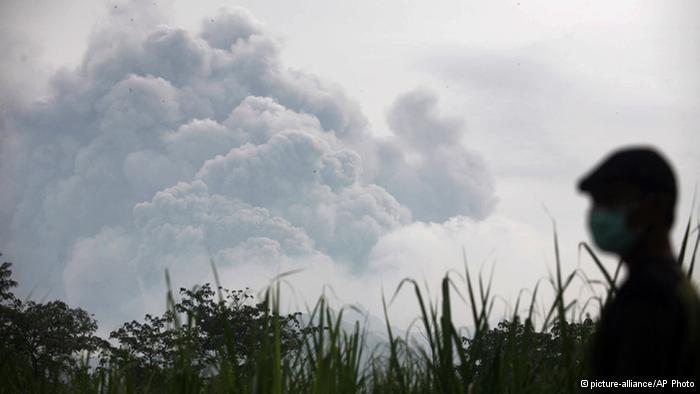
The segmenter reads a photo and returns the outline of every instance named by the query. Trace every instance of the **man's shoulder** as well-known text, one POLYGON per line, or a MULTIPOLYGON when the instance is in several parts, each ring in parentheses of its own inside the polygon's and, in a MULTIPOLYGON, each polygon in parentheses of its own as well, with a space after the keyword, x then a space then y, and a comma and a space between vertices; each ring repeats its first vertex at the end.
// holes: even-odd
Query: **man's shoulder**
POLYGON ((696 289, 676 264, 671 266, 652 266, 637 270, 631 273, 620 288, 617 294, 603 313, 605 315, 617 315, 617 319, 625 319, 639 314, 639 318, 646 318, 652 315, 667 315, 671 317, 690 314, 700 316, 700 300, 696 289))
POLYGON ((599 329, 594 340, 593 357, 597 372, 603 375, 618 374, 628 375, 646 371, 648 376, 663 374, 673 374, 694 375, 700 368, 700 301, 696 287, 681 270, 678 265, 670 267, 655 267, 629 275, 617 294, 602 312, 599 329))
POLYGON ((650 264, 636 268, 631 271, 627 280, 620 289, 622 294, 633 295, 638 298, 665 298, 669 296, 675 296, 678 287, 684 284, 683 282, 687 280, 678 265, 674 263, 662 264, 650 264))
POLYGON ((686 315, 688 315, 689 324, 693 327, 694 331, 700 332, 700 297, 697 288, 691 280, 684 277, 676 287, 674 290, 674 297, 681 305, 686 315))

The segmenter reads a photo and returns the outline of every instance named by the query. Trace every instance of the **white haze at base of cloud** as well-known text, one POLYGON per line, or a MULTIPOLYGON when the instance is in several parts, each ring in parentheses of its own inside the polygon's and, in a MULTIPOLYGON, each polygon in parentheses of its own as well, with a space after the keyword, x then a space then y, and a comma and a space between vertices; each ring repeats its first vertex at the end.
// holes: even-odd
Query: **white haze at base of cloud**
MULTIPOLYGON (((436 94, 421 88, 400 96, 387 112, 395 136, 381 139, 372 137, 360 108, 337 87, 302 72, 289 70, 281 64, 278 45, 244 9, 224 11, 204 20, 197 33, 170 26, 157 9, 126 3, 111 11, 111 23, 98 27, 77 70, 60 70, 52 77, 49 96, 26 105, 11 105, 3 112, 0 160, 0 180, 3 184, 0 250, 14 262, 15 278, 36 296, 60 297, 93 313, 106 328, 164 307, 164 270, 169 269, 175 288, 211 281, 210 260, 215 260, 225 287, 263 287, 276 273, 304 269, 288 279, 309 303, 329 286, 346 302, 361 303, 377 313, 382 289, 390 295, 402 277, 424 278, 434 288, 448 269, 461 267, 461 243, 480 263, 490 249, 498 249, 499 260, 519 273, 527 286, 542 274, 541 266, 524 258, 538 260, 541 242, 521 237, 528 232, 504 218, 491 216, 496 200, 492 178, 482 157, 457 143, 465 133, 462 120, 440 114, 436 94)), ((416 315, 415 300, 396 301, 405 321, 416 315)))

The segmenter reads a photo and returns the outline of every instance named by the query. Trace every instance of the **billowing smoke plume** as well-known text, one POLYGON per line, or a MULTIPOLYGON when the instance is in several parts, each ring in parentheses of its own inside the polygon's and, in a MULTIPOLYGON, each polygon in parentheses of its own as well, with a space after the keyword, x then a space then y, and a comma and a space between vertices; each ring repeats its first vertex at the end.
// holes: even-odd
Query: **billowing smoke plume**
POLYGON ((379 182, 401 202, 411 207, 415 219, 426 221, 443 221, 456 214, 462 214, 475 218, 482 219, 490 213, 495 203, 492 179, 481 157, 463 147, 460 143, 464 128, 461 118, 441 117, 437 112, 437 97, 429 91, 419 89, 400 96, 389 110, 388 115, 389 124, 401 144, 390 143, 380 144, 379 148, 384 158, 380 168, 379 182), (414 155, 416 160, 409 162, 402 150, 414 155))
POLYGON ((35 296, 61 296, 102 316, 132 316, 162 300, 163 271, 167 268, 184 286, 208 280, 211 259, 229 276, 245 277, 255 268, 273 272, 283 266, 340 267, 348 271, 363 271, 379 239, 418 220, 440 222, 458 214, 480 219, 488 216, 494 203, 492 179, 479 156, 461 147, 462 122, 436 113, 436 97, 420 89, 400 97, 387 115, 396 137, 384 141, 373 138, 358 105, 337 88, 307 74, 281 66, 278 45, 244 9, 228 10, 204 20, 199 33, 172 27, 153 9, 128 3, 112 10, 110 21, 96 30, 77 69, 57 71, 50 81, 50 94, 28 105, 12 106, 3 115, 0 158, 2 192, 0 214, 0 250, 16 262, 17 279, 28 289, 35 287, 35 296))

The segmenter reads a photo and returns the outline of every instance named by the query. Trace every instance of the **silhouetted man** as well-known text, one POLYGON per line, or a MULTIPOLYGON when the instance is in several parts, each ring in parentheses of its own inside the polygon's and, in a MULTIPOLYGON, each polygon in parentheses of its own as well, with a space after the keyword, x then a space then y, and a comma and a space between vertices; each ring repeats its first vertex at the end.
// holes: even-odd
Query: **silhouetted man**
MULTIPOLYGON (((653 148, 640 147, 615 151, 581 180, 578 189, 591 194, 593 205, 589 213, 589 227, 596 245, 601 249, 620 256, 628 269, 628 277, 613 299, 602 311, 599 327, 591 349, 591 379, 612 380, 668 379, 665 391, 670 389, 672 379, 694 382, 695 387, 684 392, 694 392, 700 385, 700 301, 696 292, 677 262, 669 240, 669 232, 673 224, 677 190, 674 173, 667 161, 653 148)), ((645 389, 653 393, 657 389, 645 389)))

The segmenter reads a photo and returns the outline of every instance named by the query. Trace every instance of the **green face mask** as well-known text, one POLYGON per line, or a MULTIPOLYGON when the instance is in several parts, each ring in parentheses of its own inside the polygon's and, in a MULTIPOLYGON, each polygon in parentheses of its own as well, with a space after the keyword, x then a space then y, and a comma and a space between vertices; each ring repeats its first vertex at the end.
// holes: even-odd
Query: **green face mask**
POLYGON ((604 208, 594 208, 591 212, 589 218, 589 225, 595 242, 598 247, 603 250, 621 255, 631 251, 638 242, 641 236, 641 231, 636 231, 629 228, 626 223, 626 216, 630 208, 625 209, 623 208, 610 209, 604 208))

